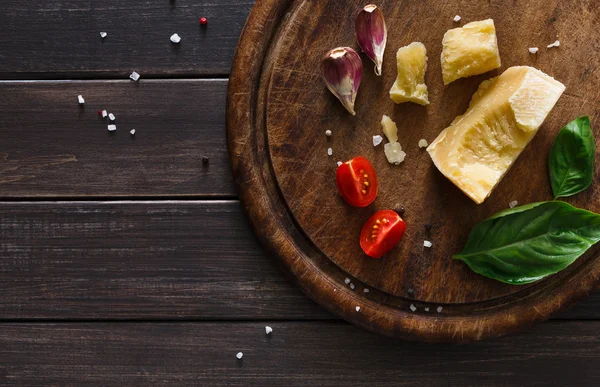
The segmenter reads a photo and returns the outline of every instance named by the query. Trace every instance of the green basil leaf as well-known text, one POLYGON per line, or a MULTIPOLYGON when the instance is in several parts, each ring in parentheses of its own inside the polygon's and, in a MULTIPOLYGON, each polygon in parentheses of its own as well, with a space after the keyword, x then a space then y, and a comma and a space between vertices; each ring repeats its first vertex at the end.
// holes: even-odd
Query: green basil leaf
POLYGON ((594 137, 590 127, 590 121, 589 117, 580 117, 565 126, 559 133, 552 147, 549 158, 549 163, 550 177, 552 188, 555 198, 571 196, 580 192, 589 187, 593 179, 595 156, 595 150, 594 137))
POLYGON ((465 261, 473 271, 487 277, 511 284, 525 284, 533 282, 560 271, 572 263, 600 239, 600 215, 574 207, 564 202, 554 201, 531 204, 504 211, 476 225, 470 234, 463 251, 452 258, 465 261))

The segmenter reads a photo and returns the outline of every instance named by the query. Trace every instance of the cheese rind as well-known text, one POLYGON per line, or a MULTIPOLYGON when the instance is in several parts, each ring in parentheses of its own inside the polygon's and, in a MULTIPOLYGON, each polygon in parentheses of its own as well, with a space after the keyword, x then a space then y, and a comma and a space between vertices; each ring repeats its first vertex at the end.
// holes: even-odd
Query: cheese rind
POLYGON ((413 102, 422 105, 428 105, 428 90, 424 78, 427 67, 427 56, 425 46, 419 42, 414 42, 409 45, 401 48, 397 51, 397 69, 398 73, 397 78, 390 91, 390 98, 397 104, 407 102, 413 102))
POLYGON ((444 84, 448 84, 458 79, 485 73, 494 69, 501 67, 501 61, 498 48, 496 32, 494 23, 492 19, 473 22, 467 24, 462 27, 449 30, 445 33, 442 43, 443 49, 441 56, 442 71, 444 84))
POLYGON ((563 84, 535 68, 524 66, 517 66, 507 69, 502 75, 483 82, 473 96, 468 109, 464 114, 455 118, 449 127, 445 129, 427 149, 437 168, 470 198, 479 204, 487 198, 535 134, 560 97, 565 88, 563 84))

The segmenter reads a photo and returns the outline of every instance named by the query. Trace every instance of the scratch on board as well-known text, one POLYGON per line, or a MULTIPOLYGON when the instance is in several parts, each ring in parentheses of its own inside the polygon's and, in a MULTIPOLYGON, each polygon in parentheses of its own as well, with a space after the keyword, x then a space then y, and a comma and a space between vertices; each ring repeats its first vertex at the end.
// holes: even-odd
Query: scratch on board
POLYGON ((19 159, 9 159, 9 154, 5 152, 0 152, 0 184, 13 182, 35 178, 37 176, 41 173, 42 169, 53 166, 60 165, 72 162, 77 162, 76 155, 64 154, 49 156, 36 156, 19 159))

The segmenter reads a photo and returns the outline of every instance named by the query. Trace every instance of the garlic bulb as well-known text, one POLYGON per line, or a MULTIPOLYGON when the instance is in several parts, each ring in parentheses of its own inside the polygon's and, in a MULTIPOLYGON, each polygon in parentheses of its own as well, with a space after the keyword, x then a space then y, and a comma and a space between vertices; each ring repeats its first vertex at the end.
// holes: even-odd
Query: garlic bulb
POLYGON ((322 77, 329 90, 337 97, 344 106, 352 115, 356 115, 354 107, 355 101, 362 77, 362 62, 358 53, 350 47, 338 47, 328 52, 328 53, 322 61, 321 66, 322 77))

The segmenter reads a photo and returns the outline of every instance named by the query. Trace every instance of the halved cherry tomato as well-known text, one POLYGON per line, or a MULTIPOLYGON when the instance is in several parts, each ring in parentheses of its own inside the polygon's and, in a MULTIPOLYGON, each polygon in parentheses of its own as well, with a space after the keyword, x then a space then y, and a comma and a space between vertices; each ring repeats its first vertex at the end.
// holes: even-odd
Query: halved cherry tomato
POLYGON ((392 249, 400 240, 404 234, 406 227, 406 223, 395 211, 389 210, 383 210, 375 213, 365 224, 362 229, 360 237, 360 246, 367 255, 373 258, 380 258, 392 249))
POLYGON ((374 168, 366 158, 360 156, 352 159, 344 163, 337 169, 336 176, 336 181, 338 189, 341 195, 348 204, 357 207, 366 207, 374 201, 377 195, 378 189, 378 183, 374 168))

